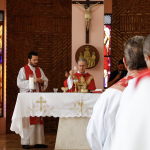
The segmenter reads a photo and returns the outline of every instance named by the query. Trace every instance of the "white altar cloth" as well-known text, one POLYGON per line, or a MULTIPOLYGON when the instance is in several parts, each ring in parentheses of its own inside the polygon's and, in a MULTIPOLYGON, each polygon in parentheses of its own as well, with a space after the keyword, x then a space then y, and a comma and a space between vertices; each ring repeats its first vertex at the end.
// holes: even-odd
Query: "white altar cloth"
POLYGON ((92 112, 93 110, 93 106, 100 96, 100 94, 82 93, 19 93, 17 99, 15 107, 12 118, 12 122, 11 125, 10 130, 13 131, 18 134, 23 138, 24 137, 23 133, 23 129, 22 118, 24 117, 35 116, 39 117, 41 116, 46 117, 44 116, 63 117, 67 118, 70 117, 91 117, 92 112))

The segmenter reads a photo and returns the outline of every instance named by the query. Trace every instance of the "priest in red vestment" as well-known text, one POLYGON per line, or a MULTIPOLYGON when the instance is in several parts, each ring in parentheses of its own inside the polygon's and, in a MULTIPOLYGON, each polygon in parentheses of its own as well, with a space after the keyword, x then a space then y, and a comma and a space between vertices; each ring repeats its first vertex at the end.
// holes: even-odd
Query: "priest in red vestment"
POLYGON ((80 92, 82 88, 83 89, 88 89, 88 91, 95 90, 96 88, 93 76, 86 72, 85 70, 87 67, 87 61, 84 59, 79 59, 78 62, 78 69, 79 71, 75 73, 75 70, 72 70, 68 73, 70 74, 68 78, 68 80, 67 78, 64 82, 64 86, 69 88, 68 92, 73 92, 75 91, 75 87, 74 80, 78 80, 77 85, 77 91, 80 92))
MULTIPOLYGON (((23 67, 20 70, 17 79, 17 86, 19 87, 20 91, 20 93, 25 93, 29 92, 29 76, 30 74, 34 76, 34 88, 35 88, 34 92, 41 92, 45 90, 47 88, 48 84, 48 80, 45 75, 41 68, 37 67, 38 63, 38 54, 35 52, 30 52, 28 55, 28 64, 27 64, 23 67)), ((45 146, 44 131, 44 127, 43 125, 44 123, 42 118, 38 117, 34 116, 36 117, 29 117, 31 118, 24 117, 23 120, 23 126, 24 138, 21 138, 21 142, 22 148, 27 149, 31 148, 28 146, 30 145, 36 145, 33 147, 38 148, 46 148, 47 146, 46 144, 45 146)))

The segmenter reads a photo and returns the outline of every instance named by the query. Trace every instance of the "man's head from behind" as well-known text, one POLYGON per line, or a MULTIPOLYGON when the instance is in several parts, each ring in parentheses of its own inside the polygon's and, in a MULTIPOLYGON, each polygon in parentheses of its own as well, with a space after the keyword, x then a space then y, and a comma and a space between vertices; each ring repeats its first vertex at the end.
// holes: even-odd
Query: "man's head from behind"
POLYGON ((135 37, 131 38, 127 41, 126 42, 124 46, 125 64, 126 62, 127 69, 132 70, 138 70, 144 68, 146 68, 146 63, 144 59, 143 50, 143 46, 145 38, 142 36, 133 36, 135 37))
POLYGON ((122 71, 125 70, 125 66, 123 62, 123 59, 121 59, 118 63, 118 71, 122 71))
POLYGON ((79 59, 78 62, 78 69, 80 73, 85 73, 85 68, 86 70, 88 63, 87 65, 87 60, 85 59, 79 59))
POLYGON ((38 54, 35 52, 30 52, 28 55, 28 62, 31 66, 36 67, 38 64, 38 54))
POLYGON ((143 52, 147 66, 150 70, 150 35, 148 35, 145 40, 143 47, 143 52))

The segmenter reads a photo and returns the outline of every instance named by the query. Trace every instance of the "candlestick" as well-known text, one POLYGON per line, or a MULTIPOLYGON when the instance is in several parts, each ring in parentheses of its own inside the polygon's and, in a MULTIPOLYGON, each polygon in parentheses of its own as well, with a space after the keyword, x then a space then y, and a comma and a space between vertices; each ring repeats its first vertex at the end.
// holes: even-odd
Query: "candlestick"
POLYGON ((32 89, 30 89, 30 93, 34 93, 32 89))
POLYGON ((73 92, 77 93, 77 84, 78 80, 73 80, 75 85, 75 91, 73 92))
POLYGON ((33 75, 29 75, 29 89, 32 90, 34 89, 34 79, 33 75))

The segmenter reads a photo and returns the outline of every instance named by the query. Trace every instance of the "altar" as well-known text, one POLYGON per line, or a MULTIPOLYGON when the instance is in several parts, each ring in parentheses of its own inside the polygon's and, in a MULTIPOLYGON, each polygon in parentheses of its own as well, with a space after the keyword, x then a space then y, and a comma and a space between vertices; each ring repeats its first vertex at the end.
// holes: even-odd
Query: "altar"
POLYGON ((86 137, 86 129, 89 119, 91 116, 93 110, 93 106, 100 96, 100 94, 82 93, 19 93, 17 99, 14 111, 13 113, 11 126, 10 130, 15 132, 15 133, 21 135, 19 136, 24 137, 22 120, 24 117, 35 116, 39 116, 37 117, 44 116, 42 117, 49 116, 58 117, 60 118, 58 128, 56 142, 55 146, 55 150, 64 150, 69 149, 67 150, 79 149, 90 150, 86 137))

